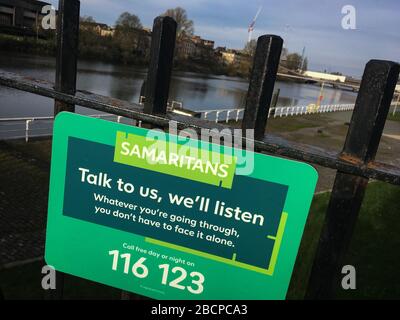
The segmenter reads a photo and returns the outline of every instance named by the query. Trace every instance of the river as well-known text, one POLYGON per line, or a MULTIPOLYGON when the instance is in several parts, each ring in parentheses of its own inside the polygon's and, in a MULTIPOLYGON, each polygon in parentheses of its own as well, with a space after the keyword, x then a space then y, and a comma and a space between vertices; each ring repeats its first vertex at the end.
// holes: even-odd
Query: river
MULTIPOLYGON (((190 109, 195 111, 213 109, 241 108, 244 106, 248 84, 246 80, 233 77, 208 75, 186 72, 173 72, 170 90, 170 100, 174 100, 182 103, 184 108, 190 109)), ((116 98, 134 102, 138 102, 142 83, 146 76, 146 69, 134 66, 128 66, 89 61, 79 61, 78 65, 77 88, 116 98)), ((47 98, 0 86, 0 118, 9 117, 48 116, 53 114, 53 101, 47 98)), ((47 57, 15 54, 7 52, 0 52, 0 69, 36 78, 54 82, 55 72, 55 58, 47 57)), ((320 89, 317 85, 302 84, 277 81, 275 89, 280 88, 280 95, 277 106, 305 105, 316 102, 320 89)), ((354 103, 356 97, 354 93, 331 88, 324 88, 322 104, 354 103)), ((77 112, 85 114, 91 114, 100 112, 78 107, 77 112)))

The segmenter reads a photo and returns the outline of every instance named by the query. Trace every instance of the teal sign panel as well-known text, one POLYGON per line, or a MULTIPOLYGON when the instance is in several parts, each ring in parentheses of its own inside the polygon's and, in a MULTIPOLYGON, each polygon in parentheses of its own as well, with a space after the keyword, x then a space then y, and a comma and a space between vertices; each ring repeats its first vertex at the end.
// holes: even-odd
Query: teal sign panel
POLYGON ((46 262, 57 270, 94 281, 157 299, 284 299, 287 290, 317 179, 317 174, 314 168, 304 163, 216 145, 161 132, 139 128, 65 112, 58 115, 54 124, 50 188, 45 256, 46 262))

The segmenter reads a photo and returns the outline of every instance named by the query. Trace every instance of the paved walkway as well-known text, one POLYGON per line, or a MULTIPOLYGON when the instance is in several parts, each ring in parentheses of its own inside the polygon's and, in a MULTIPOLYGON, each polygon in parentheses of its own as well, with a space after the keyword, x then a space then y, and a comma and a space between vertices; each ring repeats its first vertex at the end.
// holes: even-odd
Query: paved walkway
POLYGON ((400 140, 400 135, 396 135, 386 134, 384 132, 383 136, 394 139, 399 140, 400 140))

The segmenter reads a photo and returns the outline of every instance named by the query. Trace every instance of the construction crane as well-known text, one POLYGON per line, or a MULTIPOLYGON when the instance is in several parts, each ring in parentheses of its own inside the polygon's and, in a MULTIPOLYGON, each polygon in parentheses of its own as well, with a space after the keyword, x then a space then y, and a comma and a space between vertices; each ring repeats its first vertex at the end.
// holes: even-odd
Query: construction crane
POLYGON ((262 6, 260 6, 254 18, 248 28, 248 42, 250 42, 251 41, 252 33, 254 29, 256 21, 262 9, 262 6))

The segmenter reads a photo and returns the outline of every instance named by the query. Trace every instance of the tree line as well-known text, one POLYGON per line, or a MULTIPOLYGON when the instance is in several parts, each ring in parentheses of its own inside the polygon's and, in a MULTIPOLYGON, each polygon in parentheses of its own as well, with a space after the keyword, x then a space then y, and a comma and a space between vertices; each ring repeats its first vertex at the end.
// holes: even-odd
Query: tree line
MULTIPOLYGON (((148 65, 151 41, 150 32, 143 29, 143 25, 139 17, 132 13, 124 12, 117 18, 113 29, 108 35, 100 34, 96 27, 99 25, 93 17, 89 16, 80 17, 79 48, 79 58, 84 59, 92 59, 125 64, 148 65)), ((175 69, 199 72, 231 75, 235 76, 248 77, 251 69, 251 58, 255 53, 256 40, 252 40, 243 48, 242 53, 250 58, 234 64, 223 64, 217 55, 212 55, 206 59, 195 59, 191 57, 176 57, 174 64, 175 69)), ((26 38, 22 42, 11 37, 0 36, 0 44, 4 50, 51 55, 55 55, 56 49, 55 32, 46 33, 47 40, 26 38)), ((178 43, 186 37, 194 34, 194 23, 188 16, 185 9, 178 7, 166 10, 162 15, 172 17, 177 23, 177 39, 178 43)), ((282 64, 288 69, 294 70, 307 69, 307 59, 303 60, 299 53, 291 53, 283 52, 286 57, 282 64)), ((102 27, 107 28, 104 24, 102 27)))
MULTIPOLYGON (((127 64, 146 64, 149 58, 147 54, 149 52, 150 44, 149 37, 146 37, 141 20, 137 15, 127 12, 123 12, 118 18, 115 23, 114 32, 113 36, 101 36, 92 28, 81 28, 85 25, 95 25, 96 21, 92 16, 81 17, 80 40, 80 56, 86 58, 94 58, 127 64)), ((194 25, 192 20, 188 19, 185 9, 179 7, 167 10, 161 15, 173 17, 177 23, 177 36, 178 38, 184 35, 193 35, 194 31, 194 25)))

